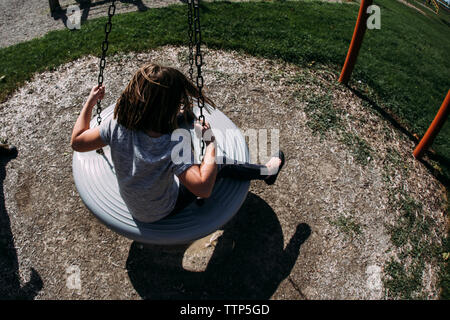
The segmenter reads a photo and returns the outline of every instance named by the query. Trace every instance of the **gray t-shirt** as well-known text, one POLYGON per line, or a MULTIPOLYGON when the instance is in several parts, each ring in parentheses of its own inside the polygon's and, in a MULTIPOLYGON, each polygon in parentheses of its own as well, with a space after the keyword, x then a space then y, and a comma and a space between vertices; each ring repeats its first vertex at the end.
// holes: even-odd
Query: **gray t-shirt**
POLYGON ((154 139, 142 131, 128 130, 111 117, 100 124, 100 135, 103 141, 110 146, 112 161, 114 165, 120 193, 132 216, 142 222, 154 222, 168 215, 174 207, 178 196, 178 178, 176 177, 192 166, 192 163, 174 164, 171 158, 172 148, 180 142, 171 140, 171 135, 166 134, 154 139))

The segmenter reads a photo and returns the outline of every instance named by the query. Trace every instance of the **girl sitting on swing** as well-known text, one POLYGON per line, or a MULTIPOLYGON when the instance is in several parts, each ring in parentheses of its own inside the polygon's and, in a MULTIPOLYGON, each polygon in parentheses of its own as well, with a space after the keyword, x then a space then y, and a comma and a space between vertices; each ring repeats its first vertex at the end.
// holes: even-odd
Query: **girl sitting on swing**
MULTIPOLYGON (((181 211, 198 197, 207 198, 211 195, 216 180, 223 177, 248 180, 264 180, 267 185, 273 185, 285 161, 283 151, 273 157, 263 166, 249 163, 241 164, 225 159, 217 165, 216 158, 216 148, 209 124, 196 122, 195 127, 206 136, 211 136, 210 141, 205 141, 206 147, 204 156, 200 165, 193 162, 176 164, 171 157, 173 147, 180 142, 171 140, 171 134, 178 126, 179 121, 183 120, 191 123, 195 117, 192 111, 192 99, 199 96, 198 89, 177 69, 147 63, 137 71, 117 101, 114 111, 114 116, 104 121, 98 127, 90 128, 92 110, 97 101, 104 99, 105 87, 94 86, 74 126, 71 138, 71 146, 75 151, 84 152, 95 150, 109 145, 121 195, 133 218, 142 222, 153 222, 181 211)), ((205 99, 210 105, 215 106, 209 99, 205 99)))

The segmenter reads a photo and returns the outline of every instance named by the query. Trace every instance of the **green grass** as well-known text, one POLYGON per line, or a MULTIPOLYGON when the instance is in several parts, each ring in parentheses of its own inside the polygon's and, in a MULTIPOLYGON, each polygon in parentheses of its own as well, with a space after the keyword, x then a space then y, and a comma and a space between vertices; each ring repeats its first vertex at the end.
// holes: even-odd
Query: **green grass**
POLYGON ((306 125, 312 130, 313 134, 319 134, 322 140, 325 136, 325 134, 331 130, 337 131, 339 127, 341 121, 340 116, 340 112, 333 105, 333 101, 331 95, 318 95, 316 94, 311 96, 303 96, 304 101, 306 104, 304 110, 308 116, 308 121, 307 119, 306 125))
MULTIPOLYGON (((325 138, 327 133, 331 131, 331 132, 335 133, 339 141, 346 146, 357 162, 364 166, 368 164, 372 158, 372 149, 366 140, 354 133, 345 131, 342 126, 342 121, 341 117, 342 111, 336 108, 333 104, 333 97, 329 94, 311 94, 300 90, 293 93, 296 98, 305 103, 304 110, 308 118, 306 125, 311 129, 313 134, 319 135, 321 140, 325 138)), ((299 77, 293 80, 294 81, 300 79, 305 82, 309 82, 312 80, 300 75, 299 77)))
POLYGON ((422 275, 424 267, 424 263, 416 264, 407 269, 402 262, 396 261, 393 257, 384 268, 386 273, 391 277, 384 280, 384 285, 387 290, 389 297, 393 297, 401 299, 425 299, 421 295, 416 292, 422 288, 422 275))
MULTIPOLYGON (((389 260, 384 266, 385 276, 383 280, 388 298, 407 299, 423 299, 428 298, 423 295, 423 276, 425 269, 427 263, 437 264, 440 269, 440 284, 442 289, 441 298, 448 299, 449 281, 449 274, 448 265, 444 258, 444 253, 449 251, 447 239, 441 236, 436 236, 433 230, 438 229, 437 222, 430 217, 424 214, 422 204, 411 197, 407 193, 402 187, 392 187, 389 191, 389 206, 400 213, 391 225, 386 226, 389 232, 391 242, 396 249, 397 255, 389 260)), ((389 174, 396 174, 391 171, 391 166, 400 166, 401 170, 402 160, 395 155, 386 159, 386 169, 389 174)))
POLYGON ((398 207, 401 214, 394 225, 388 227, 393 245, 399 249, 399 253, 397 259, 392 258, 386 265, 385 269, 387 277, 384 280, 385 287, 388 291, 388 296, 403 299, 422 298, 421 293, 423 277, 423 273, 426 262, 430 262, 437 255, 433 251, 433 244, 428 240, 431 236, 430 226, 434 223, 428 218, 423 215, 421 204, 410 197, 402 190, 395 190, 396 198, 391 197, 391 206, 398 207))
POLYGON ((355 221, 353 217, 349 215, 345 216, 341 215, 334 220, 328 219, 329 223, 334 226, 338 228, 341 232, 345 234, 345 236, 351 239, 353 239, 358 236, 362 234, 362 227, 359 223, 355 221))
POLYGON ((430 4, 428 4, 423 0, 405 0, 408 2, 412 4, 424 12, 428 17, 437 21, 440 22, 444 23, 450 26, 450 13, 442 8, 441 6, 439 10, 438 14, 435 14, 434 10, 435 10, 434 6, 430 4), (422 5, 424 5, 432 10, 433 12, 430 11, 425 9, 422 5))
POLYGON ((355 134, 347 132, 344 132, 340 141, 346 145, 350 150, 355 157, 356 161, 363 165, 367 165, 373 157, 371 153, 372 149, 364 139, 355 134))
MULTIPOLYGON (((397 119, 412 132, 422 136, 428 127, 445 97, 450 86, 450 65, 448 61, 448 53, 450 49, 449 25, 436 18, 422 15, 415 10, 395 1, 374 1, 381 6, 382 25, 380 30, 369 30, 363 44, 357 66, 353 75, 354 80, 361 79, 374 89, 381 106, 395 115, 397 119)), ((450 126, 446 125, 437 138, 433 147, 442 155, 450 160, 450 126)), ((447 177, 450 175, 447 167, 447 177)))

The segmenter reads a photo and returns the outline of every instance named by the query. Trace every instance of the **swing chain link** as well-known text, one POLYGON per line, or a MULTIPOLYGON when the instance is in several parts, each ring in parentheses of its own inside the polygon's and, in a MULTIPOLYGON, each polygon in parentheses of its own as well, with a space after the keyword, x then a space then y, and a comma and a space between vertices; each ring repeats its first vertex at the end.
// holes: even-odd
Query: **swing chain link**
MULTIPOLYGON (((106 66, 106 56, 109 45, 108 38, 110 33, 112 29, 112 17, 114 16, 116 9, 115 0, 112 1, 108 9, 108 20, 106 24, 104 29, 105 33, 105 39, 102 43, 101 47, 102 51, 99 67, 98 85, 99 87, 103 85, 104 78, 103 76, 104 70, 106 66)), ((101 102, 100 100, 97 100, 97 106, 96 110, 97 122, 100 126, 102 119, 100 115, 102 111, 101 102)))
POLYGON ((193 81, 193 75, 194 71, 193 66, 194 62, 193 51, 194 44, 193 43, 193 39, 194 35, 193 30, 193 0, 187 0, 188 12, 188 29, 189 49, 189 58, 188 56, 189 64, 189 71, 188 71, 190 78, 191 81, 193 81))
MULTIPOLYGON (((203 61, 201 49, 201 30, 200 19, 199 0, 192 0, 194 12, 194 36, 196 47, 195 59, 195 63, 197 68, 197 74, 196 83, 199 93, 199 95, 197 99, 197 103, 200 111, 200 115, 198 119, 204 127, 205 124, 205 117, 203 114, 203 109, 205 104, 205 100, 203 96, 202 92, 204 81, 202 74, 201 68, 203 64, 203 61)), ((202 136, 201 143, 201 156, 203 156, 205 147, 205 142, 202 136)))

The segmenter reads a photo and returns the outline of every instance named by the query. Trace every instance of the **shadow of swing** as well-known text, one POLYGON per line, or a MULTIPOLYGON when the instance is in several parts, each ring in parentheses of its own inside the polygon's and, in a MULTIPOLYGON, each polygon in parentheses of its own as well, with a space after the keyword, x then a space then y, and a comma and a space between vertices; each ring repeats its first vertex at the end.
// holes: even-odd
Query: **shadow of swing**
POLYGON ((205 270, 201 272, 195 272, 184 269, 182 265, 183 257, 190 245, 184 245, 168 247, 162 246, 143 246, 136 242, 132 243, 126 265, 130 281, 139 295, 145 299, 269 299, 277 289, 279 285, 290 273, 298 257, 301 245, 306 241, 311 232, 310 227, 304 223, 297 226, 296 231, 285 248, 281 225, 274 211, 264 200, 254 194, 250 193, 237 215, 225 226, 223 234, 219 239, 205 270))

